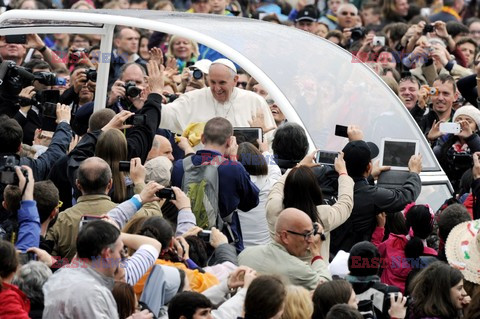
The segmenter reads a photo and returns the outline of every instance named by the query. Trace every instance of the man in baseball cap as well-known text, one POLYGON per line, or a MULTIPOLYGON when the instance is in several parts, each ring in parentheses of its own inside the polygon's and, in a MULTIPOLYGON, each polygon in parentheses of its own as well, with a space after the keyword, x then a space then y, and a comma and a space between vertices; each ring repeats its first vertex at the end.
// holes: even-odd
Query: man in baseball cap
POLYGON ((317 8, 312 5, 308 5, 310 6, 305 6, 303 9, 298 12, 296 17, 295 20, 295 27, 304 31, 310 32, 311 33, 315 33, 317 26, 317 22, 320 16, 317 8))

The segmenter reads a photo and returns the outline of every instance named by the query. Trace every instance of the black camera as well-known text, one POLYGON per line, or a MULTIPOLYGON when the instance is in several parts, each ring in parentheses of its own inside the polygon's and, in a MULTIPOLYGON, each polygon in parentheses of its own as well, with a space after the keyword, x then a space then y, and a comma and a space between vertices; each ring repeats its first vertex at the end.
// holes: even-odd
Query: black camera
POLYGON ((176 198, 175 194, 173 190, 174 189, 168 188, 163 188, 155 193, 155 195, 159 198, 164 198, 172 200, 175 200, 176 198))
POLYGON ((164 94, 165 98, 167 99, 167 103, 170 103, 176 100, 176 99, 180 96, 174 93, 171 94, 164 94))
POLYGON ((92 68, 91 68, 87 70, 86 69, 85 73, 88 81, 96 82, 97 78, 97 70, 92 68))
POLYGON ((423 30, 423 34, 426 35, 427 33, 434 32, 435 28, 434 25, 430 24, 429 24, 425 25, 425 26, 423 30))
POLYGON ((362 39, 365 35, 365 29, 362 27, 355 27, 350 30, 351 32, 351 38, 354 42, 355 41, 362 39))
POLYGON ((34 74, 33 72, 34 78, 34 80, 36 80, 40 83, 46 85, 52 86, 54 85, 65 86, 66 84, 66 79, 57 77, 55 73, 49 72, 35 72, 34 74))
POLYGON ((323 241, 327 240, 326 239, 326 237, 324 233, 319 233, 319 228, 318 224, 315 223, 313 226, 314 227, 314 231, 313 236, 317 236, 315 235, 320 234, 320 239, 323 241))
POLYGON ((130 161, 119 161, 119 171, 124 172, 129 172, 130 170, 130 161))
MULTIPOLYGON (((19 166, 19 160, 17 160, 15 156, 3 156, 0 160, 1 164, 0 169, 0 183, 7 185, 9 184, 14 185, 19 185, 19 180, 14 167, 19 166)), ((28 172, 24 169, 20 169, 25 177, 28 177, 28 172)))
POLYGON ((195 80, 199 80, 203 78, 203 72, 199 69, 194 69, 190 71, 192 75, 192 76, 195 80))
POLYGON ((124 87, 126 91, 126 96, 131 97, 133 98, 139 96, 142 90, 135 85, 137 84, 133 81, 128 81, 125 85, 124 87))
POLYGON ((20 253, 19 256, 19 262, 21 265, 25 265, 26 264, 30 261, 37 261, 38 259, 36 253, 32 252, 28 252, 24 253, 20 253))

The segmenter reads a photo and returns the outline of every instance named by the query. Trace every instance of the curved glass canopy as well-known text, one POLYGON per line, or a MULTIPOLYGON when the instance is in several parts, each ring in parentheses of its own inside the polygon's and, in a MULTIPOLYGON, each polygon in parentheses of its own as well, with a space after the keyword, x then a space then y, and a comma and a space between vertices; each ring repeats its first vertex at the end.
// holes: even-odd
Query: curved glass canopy
POLYGON ((419 140, 424 169, 422 180, 432 184, 443 184, 442 197, 452 189, 425 138, 403 104, 382 80, 367 66, 354 60, 350 53, 323 39, 298 29, 250 19, 232 17, 151 11, 119 10, 70 11, 54 10, 13 10, 0 15, 0 35, 11 33, 13 29, 21 28, 26 33, 44 33, 41 27, 31 30, 31 26, 55 27, 58 22, 65 30, 98 29, 114 25, 124 25, 175 34, 193 39, 223 54, 241 66, 264 86, 280 107, 288 119, 304 126, 316 148, 328 150, 341 150, 347 139, 333 135, 336 124, 346 125, 353 124, 360 126, 364 130, 366 140, 373 141, 379 146, 383 137, 419 140))

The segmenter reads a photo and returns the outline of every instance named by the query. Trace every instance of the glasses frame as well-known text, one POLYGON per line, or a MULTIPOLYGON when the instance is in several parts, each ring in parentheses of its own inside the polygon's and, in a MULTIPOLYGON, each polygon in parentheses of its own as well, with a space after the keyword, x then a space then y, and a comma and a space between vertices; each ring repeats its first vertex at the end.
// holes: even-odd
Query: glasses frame
POLYGON ((304 237, 304 240, 307 241, 308 239, 309 238, 315 235, 315 229, 312 230, 306 233, 301 233, 289 230, 286 230, 286 232, 291 234, 304 237))

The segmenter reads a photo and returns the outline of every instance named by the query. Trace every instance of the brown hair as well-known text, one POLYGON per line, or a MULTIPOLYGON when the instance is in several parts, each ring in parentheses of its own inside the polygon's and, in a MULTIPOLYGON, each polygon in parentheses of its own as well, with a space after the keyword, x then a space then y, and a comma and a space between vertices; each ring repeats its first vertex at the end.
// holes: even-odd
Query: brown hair
POLYGON ((226 119, 222 117, 216 117, 209 120, 206 124, 204 128, 203 137, 206 143, 210 143, 218 145, 222 145, 226 144, 228 140, 233 134, 233 128, 231 123, 226 119))
POLYGON ((259 150, 251 143, 247 142, 243 142, 238 145, 237 155, 237 159, 244 167, 249 174, 255 176, 260 176, 268 174, 268 166, 267 162, 265 158, 259 150))
POLYGON ((112 202, 121 203, 127 199, 127 191, 125 181, 125 173, 119 171, 119 161, 123 160, 127 160, 127 142, 125 137, 121 131, 117 129, 109 129, 101 134, 96 145, 95 155, 105 160, 112 170, 113 186, 112 202))
POLYGON ((286 298, 286 289, 284 283, 280 277, 271 275, 263 275, 254 279, 248 289, 246 294, 244 306, 245 312, 245 318, 270 318, 276 315, 282 307, 286 298))
POLYGON ((20 205, 22 197, 22 192, 18 186, 12 185, 7 185, 4 190, 3 195, 4 200, 6 208, 9 212, 12 212, 16 214, 19 209, 20 209, 20 205))
POLYGON ((133 287, 126 283, 116 281, 112 290, 112 294, 116 302, 117 306, 118 314, 120 319, 124 319, 130 316, 135 312, 136 308, 136 301, 134 292, 133 287))
POLYGON ((353 289, 350 283, 345 280, 341 279, 342 280, 333 280, 319 285, 315 290, 312 299, 314 306, 314 313, 311 319, 323 319, 326 315, 331 307, 337 304, 347 304, 351 296, 353 289))
POLYGON ((9 277, 12 273, 16 272, 19 263, 17 253, 15 248, 13 244, 5 240, 0 240, 0 276, 2 280, 0 283, 0 292, 3 288, 2 283, 3 279, 9 277))

